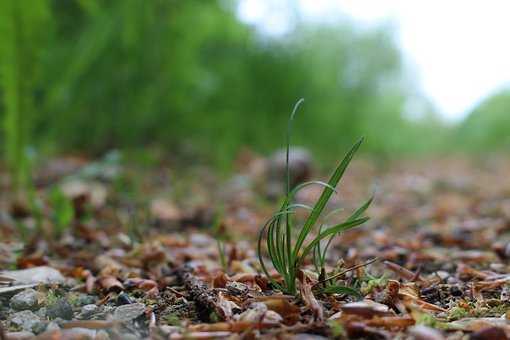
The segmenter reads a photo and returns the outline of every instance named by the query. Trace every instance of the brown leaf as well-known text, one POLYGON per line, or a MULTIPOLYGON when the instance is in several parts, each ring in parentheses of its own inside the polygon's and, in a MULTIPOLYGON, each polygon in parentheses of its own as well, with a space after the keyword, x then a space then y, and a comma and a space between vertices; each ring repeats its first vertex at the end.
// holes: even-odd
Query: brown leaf
POLYGON ((505 332, 502 328, 496 327, 489 327, 477 331, 471 334, 470 339, 471 340, 507 340, 508 338, 505 332))
POLYGON ((366 322, 367 325, 375 327, 382 327, 390 329, 396 328, 399 329, 404 329, 415 324, 414 319, 408 316, 402 317, 376 317, 366 322))
POLYGON ((300 319, 300 311, 299 307, 289 302, 287 298, 269 297, 261 301, 266 305, 268 309, 273 311, 277 313, 283 317, 287 323, 292 324, 300 319))
POLYGON ((312 312, 315 321, 323 321, 324 318, 322 305, 318 301, 313 294, 312 289, 312 284, 308 278, 304 273, 300 271, 299 279, 300 289, 301 296, 304 301, 306 305, 312 312))
POLYGON ((119 292, 123 290, 124 290, 124 286, 122 284, 116 277, 112 276, 106 276, 98 279, 100 286, 108 292, 114 291, 115 292, 119 292))
POLYGON ((342 311, 347 314, 352 314, 360 316, 366 318, 371 318, 375 316, 391 316, 395 314, 386 305, 368 300, 363 301, 355 302, 345 304, 341 307, 342 311))

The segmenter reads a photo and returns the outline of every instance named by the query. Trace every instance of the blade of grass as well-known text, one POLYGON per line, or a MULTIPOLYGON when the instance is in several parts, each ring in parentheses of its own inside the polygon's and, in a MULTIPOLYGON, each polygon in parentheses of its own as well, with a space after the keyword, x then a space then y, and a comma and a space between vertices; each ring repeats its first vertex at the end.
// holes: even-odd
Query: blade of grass
POLYGON ((323 239, 329 236, 355 227, 366 222, 370 218, 366 217, 358 219, 351 221, 342 223, 331 227, 322 232, 312 241, 305 247, 302 253, 296 260, 300 262, 296 264, 300 264, 303 260, 313 248, 319 242, 323 239))
MULTIPOLYGON (((333 190, 328 187, 325 187, 319 199, 316 203, 312 211, 305 222, 296 242, 293 252, 294 258, 295 258, 304 242, 320 215, 324 209, 332 194, 333 190)), ((363 141, 362 137, 348 152, 335 170, 328 183, 329 186, 335 188, 345 172, 346 169, 353 157, 363 141)))

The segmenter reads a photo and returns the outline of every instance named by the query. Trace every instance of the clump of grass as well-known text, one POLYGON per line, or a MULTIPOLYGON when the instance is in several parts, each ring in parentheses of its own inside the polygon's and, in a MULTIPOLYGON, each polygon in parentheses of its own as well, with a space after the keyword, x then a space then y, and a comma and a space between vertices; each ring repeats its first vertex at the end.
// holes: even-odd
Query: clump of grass
POLYGON ((323 270, 327 250, 333 238, 341 232, 363 224, 368 218, 362 216, 370 204, 371 198, 342 223, 327 227, 317 226, 320 217, 352 159, 362 143, 363 138, 353 145, 349 151, 338 165, 327 183, 319 181, 313 181, 302 183, 291 190, 290 185, 289 153, 292 122, 298 108, 304 100, 300 99, 295 105, 288 122, 286 146, 286 195, 280 208, 265 224, 260 233, 258 243, 258 256, 263 271, 276 287, 289 294, 296 295, 296 281, 297 275, 305 260, 310 253, 315 253, 317 269, 323 270), (313 207, 294 203, 294 197, 300 190, 310 185, 319 185, 324 188, 321 195, 313 207), (262 245, 265 237, 267 252, 273 266, 283 279, 281 284, 275 281, 269 273, 262 254, 262 245), (297 209, 307 209, 309 213, 301 228, 295 228, 294 215, 297 209), (314 230, 318 231, 317 235, 310 241, 307 240, 314 230), (322 250, 320 243, 324 240, 328 240, 326 245, 322 250))

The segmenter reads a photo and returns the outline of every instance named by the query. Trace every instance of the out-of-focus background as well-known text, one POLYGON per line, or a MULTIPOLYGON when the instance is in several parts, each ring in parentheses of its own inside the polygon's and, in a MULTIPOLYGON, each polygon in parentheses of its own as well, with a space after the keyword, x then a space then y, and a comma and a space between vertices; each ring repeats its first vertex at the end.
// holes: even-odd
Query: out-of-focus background
POLYGON ((240 0, 236 1, 104 0, 2 0, 0 4, 0 116, 2 123, 1 148, 9 163, 22 168, 27 150, 33 154, 53 154, 73 152, 98 155, 112 149, 132 149, 158 148, 173 154, 200 158, 225 168, 245 149, 265 154, 283 145, 287 120, 293 104, 302 96, 306 99, 295 125, 294 142, 310 149, 318 160, 336 159, 361 135, 368 139, 362 151, 380 158, 417 156, 458 152, 489 153, 508 149, 510 145, 510 93, 505 86, 510 77, 509 53, 504 34, 509 31, 503 2, 444 3, 407 1, 403 4, 393 1, 340 1, 240 0))

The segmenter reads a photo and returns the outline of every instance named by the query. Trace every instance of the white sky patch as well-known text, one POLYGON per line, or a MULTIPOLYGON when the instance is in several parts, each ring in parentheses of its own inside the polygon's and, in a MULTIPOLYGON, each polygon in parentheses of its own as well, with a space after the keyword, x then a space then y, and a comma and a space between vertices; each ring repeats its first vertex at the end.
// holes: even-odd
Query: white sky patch
POLYGON ((432 0, 426 1, 412 0, 298 0, 240 0, 239 13, 242 20, 256 25, 264 32, 277 35, 282 34, 292 28, 292 19, 296 12, 309 21, 328 22, 342 20, 342 16, 347 15, 362 25, 373 25, 385 20, 391 20, 398 29, 397 38, 407 63, 413 66, 424 94, 432 100, 446 119, 456 121, 464 117, 479 101, 504 86, 510 84, 510 46, 508 42, 510 30, 510 1, 500 0, 473 0, 469 1, 451 0, 446 1, 432 0))

